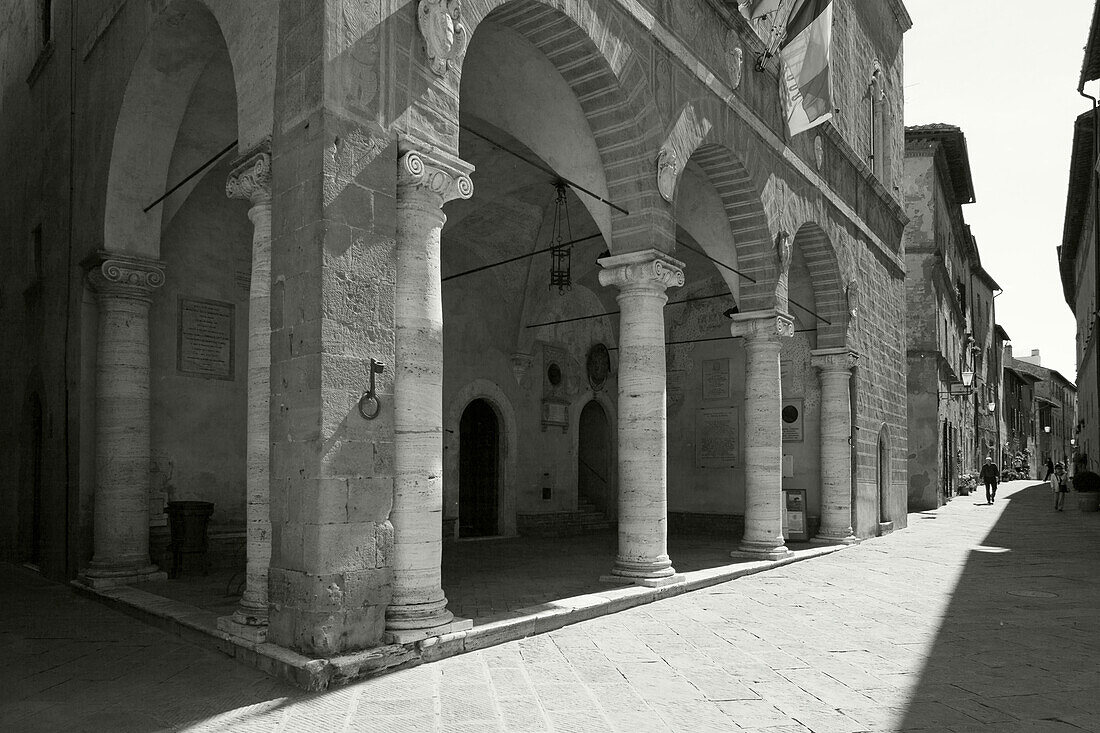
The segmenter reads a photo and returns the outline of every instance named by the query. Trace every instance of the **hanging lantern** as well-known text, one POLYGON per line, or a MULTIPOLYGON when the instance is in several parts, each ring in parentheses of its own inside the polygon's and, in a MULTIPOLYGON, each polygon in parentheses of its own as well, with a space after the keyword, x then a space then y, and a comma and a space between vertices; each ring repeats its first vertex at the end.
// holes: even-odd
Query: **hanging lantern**
POLYGON ((553 230, 551 236, 551 268, 549 289, 557 288, 560 296, 567 290, 571 290, 571 252, 573 240, 567 205, 565 184, 559 180, 556 184, 556 193, 553 230))

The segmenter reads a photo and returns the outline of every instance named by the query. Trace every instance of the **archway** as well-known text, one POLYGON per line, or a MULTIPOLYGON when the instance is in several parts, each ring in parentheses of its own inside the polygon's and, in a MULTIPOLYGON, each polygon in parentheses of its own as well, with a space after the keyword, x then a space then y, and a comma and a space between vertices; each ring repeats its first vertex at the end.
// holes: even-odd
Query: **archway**
POLYGON ((610 425, 603 407, 595 400, 590 400, 581 411, 578 432, 578 479, 577 484, 578 506, 589 503, 606 516, 615 499, 613 486, 611 482, 612 457, 610 425))
POLYGON ((496 412, 486 400, 478 399, 470 403, 463 412, 460 422, 459 495, 459 537, 476 537, 493 536, 498 533, 498 509, 500 489, 500 430, 496 412))

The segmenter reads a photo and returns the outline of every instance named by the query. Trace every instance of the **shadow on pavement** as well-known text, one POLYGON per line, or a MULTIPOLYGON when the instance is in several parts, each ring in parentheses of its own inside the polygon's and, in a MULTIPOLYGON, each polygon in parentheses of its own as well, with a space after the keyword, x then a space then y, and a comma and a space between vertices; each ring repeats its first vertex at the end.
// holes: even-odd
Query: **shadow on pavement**
POLYGON ((1069 494, 1064 512, 1055 512, 1049 486, 1041 484, 998 497, 996 503, 1007 502, 999 519, 982 542, 971 549, 901 726, 902 730, 1027 732, 1038 731, 1100 731, 1100 704, 1096 693, 1100 658, 1100 514, 1079 512, 1075 494, 1069 494))

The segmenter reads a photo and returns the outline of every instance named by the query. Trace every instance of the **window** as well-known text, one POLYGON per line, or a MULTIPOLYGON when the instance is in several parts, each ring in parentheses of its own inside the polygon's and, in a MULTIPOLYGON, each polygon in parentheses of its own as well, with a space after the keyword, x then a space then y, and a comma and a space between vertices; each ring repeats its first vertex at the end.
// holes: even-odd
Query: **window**
POLYGON ((40 18, 41 40, 43 46, 49 44, 52 39, 52 13, 53 5, 52 0, 40 0, 40 18))
POLYGON ((31 263, 33 279, 40 282, 43 278, 43 238, 42 225, 37 225, 32 232, 31 263))

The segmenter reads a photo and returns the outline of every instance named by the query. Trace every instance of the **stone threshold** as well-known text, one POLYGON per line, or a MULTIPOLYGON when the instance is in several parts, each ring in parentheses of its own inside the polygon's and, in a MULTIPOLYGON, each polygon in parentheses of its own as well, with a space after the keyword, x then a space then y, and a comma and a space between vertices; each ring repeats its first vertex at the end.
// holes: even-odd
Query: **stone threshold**
POLYGON ((70 584, 81 593, 191 643, 214 649, 243 663, 308 691, 318 691, 350 682, 559 629, 565 626, 632 608, 845 549, 852 545, 827 545, 796 550, 790 558, 746 562, 678 574, 673 582, 655 587, 635 586, 610 587, 606 590, 519 609, 474 627, 403 644, 390 644, 331 658, 310 658, 271 643, 253 643, 219 630, 215 613, 128 586, 94 589, 74 580, 70 584))

